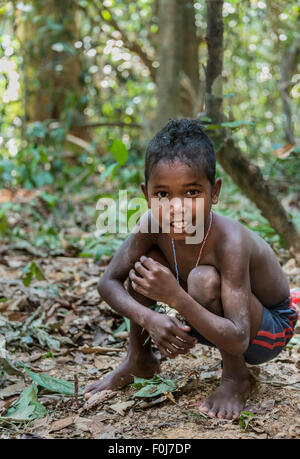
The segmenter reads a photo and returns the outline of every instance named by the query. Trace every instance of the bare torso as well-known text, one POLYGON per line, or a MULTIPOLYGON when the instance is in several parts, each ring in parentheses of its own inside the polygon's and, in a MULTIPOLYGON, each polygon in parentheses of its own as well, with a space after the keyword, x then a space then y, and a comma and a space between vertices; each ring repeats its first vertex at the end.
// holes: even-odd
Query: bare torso
MULTIPOLYGON (((214 213, 213 224, 211 232, 208 238, 199 264, 210 265, 214 266, 219 272, 222 280, 222 260, 224 255, 220 248, 224 241, 231 241, 231 244, 247 244, 248 248, 249 258, 244 260, 249 266, 251 290, 264 306, 269 307, 275 306, 289 296, 289 289, 288 282, 283 272, 275 254, 271 248, 262 238, 239 223, 229 218, 214 213)), ((183 286, 186 285, 187 278, 190 272, 195 266, 196 261, 198 257, 200 244, 185 244, 181 240, 180 243, 175 242, 177 262, 180 279, 183 286)), ((171 270, 176 275, 171 239, 168 234, 161 233, 156 236, 155 244, 158 246, 168 262, 171 270)))

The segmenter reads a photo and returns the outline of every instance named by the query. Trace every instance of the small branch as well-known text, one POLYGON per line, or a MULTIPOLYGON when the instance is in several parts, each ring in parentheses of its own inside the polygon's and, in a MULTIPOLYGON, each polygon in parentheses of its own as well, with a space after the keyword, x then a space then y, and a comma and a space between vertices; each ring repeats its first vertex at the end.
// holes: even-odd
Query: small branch
MULTIPOLYGON (((135 123, 127 123, 119 121, 115 121, 111 122, 100 122, 76 124, 72 125, 71 128, 88 128, 107 127, 118 127, 143 129, 145 127, 141 124, 135 123)), ((63 123, 54 121, 50 123, 49 128, 50 129, 56 129, 63 126, 63 123)))
POLYGON ((72 127, 84 127, 88 128, 105 127, 125 127, 141 129, 144 127, 143 125, 135 123, 129 123, 121 122, 115 121, 117 122, 103 122, 87 123, 75 125, 72 127))
POLYGON ((110 20, 107 20, 102 16, 104 20, 112 25, 120 34, 124 43, 125 47, 129 50, 133 52, 138 56, 139 56, 141 60, 148 69, 152 79, 155 83, 157 73, 155 68, 153 66, 153 61, 142 48, 137 42, 134 42, 129 39, 126 32, 120 26, 117 21, 113 16, 111 10, 107 7, 102 7, 104 6, 99 7, 98 5, 94 5, 101 13, 104 11, 108 12, 110 16, 110 20))

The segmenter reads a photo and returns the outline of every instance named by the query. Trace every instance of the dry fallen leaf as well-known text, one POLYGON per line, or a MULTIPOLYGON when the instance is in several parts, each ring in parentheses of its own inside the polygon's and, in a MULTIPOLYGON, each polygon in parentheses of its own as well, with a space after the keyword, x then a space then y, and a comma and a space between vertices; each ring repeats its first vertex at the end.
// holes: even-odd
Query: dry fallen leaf
POLYGON ((84 405, 83 409, 89 409, 94 406, 103 402, 115 396, 117 393, 116 391, 108 390, 104 390, 94 394, 88 399, 84 405))
POLYGON ((103 361, 102 358, 96 357, 94 359, 94 363, 95 367, 99 370, 104 370, 113 369, 110 362, 107 361, 107 357, 106 359, 105 357, 103 361))
POLYGON ((90 347, 86 345, 79 348, 79 351, 83 352, 84 354, 97 353, 101 354, 114 353, 119 353, 120 351, 120 349, 116 349, 107 347, 99 347, 101 346, 90 347))
POLYGON ((102 422, 99 418, 99 416, 91 416, 93 417, 89 418, 78 417, 74 422, 76 429, 86 432, 90 432, 94 436, 96 436, 104 433, 112 433, 116 430, 110 425, 107 425, 102 422))
POLYGON ((0 399, 4 399, 8 397, 10 397, 14 395, 19 394, 24 390, 26 386, 24 381, 20 381, 5 388, 0 391, 0 399))
POLYGON ((109 407, 121 415, 124 416, 127 409, 131 407, 135 404, 135 401, 128 401, 124 402, 119 402, 109 406, 109 407))
POLYGON ((66 418, 55 421, 51 424, 50 431, 51 432, 60 430, 73 424, 74 420, 76 419, 77 415, 73 415, 75 416, 70 416, 66 418))
POLYGON ((278 158, 280 159, 284 159, 288 157, 293 150, 295 146, 294 144, 288 143, 282 147, 275 150, 273 150, 273 154, 278 158))

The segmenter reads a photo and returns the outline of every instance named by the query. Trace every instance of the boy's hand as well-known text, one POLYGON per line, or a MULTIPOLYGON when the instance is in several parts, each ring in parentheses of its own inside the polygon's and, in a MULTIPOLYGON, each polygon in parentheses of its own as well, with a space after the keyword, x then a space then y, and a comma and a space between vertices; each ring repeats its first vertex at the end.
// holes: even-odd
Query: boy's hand
POLYGON ((153 313, 146 327, 147 330, 162 355, 169 358, 174 358, 179 354, 185 354, 197 343, 196 339, 188 334, 191 329, 190 327, 181 323, 180 321, 173 317, 157 313, 153 313))
POLYGON ((172 298, 178 295, 178 292, 181 288, 175 278, 170 269, 149 257, 141 256, 140 261, 135 263, 134 268, 130 270, 129 275, 133 289, 139 293, 147 297, 167 304, 172 303, 172 298))

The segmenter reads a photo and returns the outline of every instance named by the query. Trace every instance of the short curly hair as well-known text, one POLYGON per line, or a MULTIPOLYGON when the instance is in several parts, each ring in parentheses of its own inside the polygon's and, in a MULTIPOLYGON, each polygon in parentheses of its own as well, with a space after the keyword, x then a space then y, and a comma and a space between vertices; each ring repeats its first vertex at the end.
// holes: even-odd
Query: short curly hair
POLYGON ((152 169, 160 160, 173 162, 177 159, 191 167, 198 167, 204 170, 207 177, 212 186, 215 184, 216 162, 214 147, 212 142, 205 133, 202 124, 197 120, 189 120, 184 118, 182 119, 170 119, 166 124, 153 138, 149 143, 146 150, 145 163, 145 181, 147 185, 152 169))

